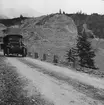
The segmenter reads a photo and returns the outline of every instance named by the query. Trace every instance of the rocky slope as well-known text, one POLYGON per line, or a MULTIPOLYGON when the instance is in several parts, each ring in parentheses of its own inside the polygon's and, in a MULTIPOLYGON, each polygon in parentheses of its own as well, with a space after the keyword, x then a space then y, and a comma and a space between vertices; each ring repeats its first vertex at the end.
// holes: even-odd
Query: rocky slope
POLYGON ((77 35, 77 30, 76 25, 75 25, 73 20, 69 17, 63 14, 53 14, 49 15, 36 18, 29 19, 25 20, 21 26, 21 32, 23 35, 26 43, 29 49, 32 53, 37 52, 39 53, 40 57, 41 57, 43 53, 47 54, 51 56, 55 55, 54 54, 58 55, 61 59, 63 59, 65 54, 68 49, 68 47, 72 46, 75 42, 75 39, 77 35))

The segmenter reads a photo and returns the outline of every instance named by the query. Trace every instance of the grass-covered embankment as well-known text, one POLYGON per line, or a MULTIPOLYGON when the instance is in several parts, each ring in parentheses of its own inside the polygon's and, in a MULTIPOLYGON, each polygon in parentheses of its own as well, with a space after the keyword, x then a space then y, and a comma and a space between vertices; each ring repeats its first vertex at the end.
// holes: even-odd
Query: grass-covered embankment
POLYGON ((47 100, 43 98, 39 92, 36 93, 36 96, 35 94, 31 96, 28 95, 28 90, 24 89, 24 88, 26 85, 28 81, 25 80, 27 79, 24 79, 20 78, 19 74, 16 72, 15 68, 5 63, 4 60, 7 58, 1 57, 0 58, 0 105, 53 105, 53 104, 47 101, 47 100))

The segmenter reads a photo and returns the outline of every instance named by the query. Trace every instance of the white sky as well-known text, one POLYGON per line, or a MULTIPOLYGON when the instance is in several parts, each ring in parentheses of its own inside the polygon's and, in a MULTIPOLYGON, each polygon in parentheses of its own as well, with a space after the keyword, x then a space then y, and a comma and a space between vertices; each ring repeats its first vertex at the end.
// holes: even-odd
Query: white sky
POLYGON ((47 14, 50 13, 48 14, 55 12, 55 13, 59 11, 59 9, 68 13, 79 12, 77 11, 83 10, 81 11, 89 14, 90 13, 97 13, 104 14, 104 1, 102 0, 0 0, 0 4, 1 8, 0 6, 1 9, 6 8, 25 8, 30 7, 41 13, 47 14))

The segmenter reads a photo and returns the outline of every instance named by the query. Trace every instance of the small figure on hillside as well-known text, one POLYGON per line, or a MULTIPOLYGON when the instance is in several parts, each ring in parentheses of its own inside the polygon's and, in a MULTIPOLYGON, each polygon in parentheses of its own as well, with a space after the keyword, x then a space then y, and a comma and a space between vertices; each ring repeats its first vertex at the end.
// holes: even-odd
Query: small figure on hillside
POLYGON ((64 14, 65 14, 64 10, 63 13, 64 14))
POLYGON ((59 10, 59 14, 62 14, 61 9, 59 10))

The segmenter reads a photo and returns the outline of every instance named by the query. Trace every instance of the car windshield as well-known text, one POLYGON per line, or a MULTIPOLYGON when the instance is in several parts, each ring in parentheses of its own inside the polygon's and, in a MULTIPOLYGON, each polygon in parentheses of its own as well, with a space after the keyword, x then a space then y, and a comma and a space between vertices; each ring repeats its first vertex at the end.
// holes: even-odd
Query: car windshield
POLYGON ((9 42, 14 43, 21 42, 23 40, 20 38, 14 37, 10 37, 12 38, 9 38, 9 42))

